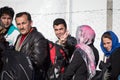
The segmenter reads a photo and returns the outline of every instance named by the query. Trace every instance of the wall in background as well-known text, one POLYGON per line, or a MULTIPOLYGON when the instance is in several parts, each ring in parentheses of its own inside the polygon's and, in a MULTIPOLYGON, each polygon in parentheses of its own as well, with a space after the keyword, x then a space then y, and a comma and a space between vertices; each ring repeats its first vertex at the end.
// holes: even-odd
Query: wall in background
MULTIPOLYGON (((100 59, 104 58, 103 57, 103 54, 100 48, 100 38, 103 32, 106 31, 106 14, 107 0, 0 0, 0 7, 5 6, 9 6, 13 7, 16 13, 23 11, 26 11, 31 13, 33 21, 33 26, 36 26, 41 33, 47 38, 53 41, 54 41, 57 39, 54 33, 52 24, 54 20, 55 19, 59 17, 64 18, 66 21, 68 25, 68 30, 70 31, 71 35, 75 36, 75 34, 77 26, 84 25, 89 25, 95 30, 96 34, 95 45, 98 49, 100 54, 100 59)), ((114 0, 113 3, 113 27, 112 29, 118 36, 120 39, 120 32, 119 34, 120 28, 119 29, 120 22, 120 4, 119 6, 120 0, 114 0)), ((14 23, 15 25, 15 20, 14 23)))

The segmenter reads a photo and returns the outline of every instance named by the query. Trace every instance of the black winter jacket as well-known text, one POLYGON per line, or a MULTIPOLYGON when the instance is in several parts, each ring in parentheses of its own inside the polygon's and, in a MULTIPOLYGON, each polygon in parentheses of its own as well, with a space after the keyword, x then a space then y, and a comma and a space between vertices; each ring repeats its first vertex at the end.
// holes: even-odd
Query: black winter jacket
POLYGON ((33 68, 31 64, 31 62, 27 55, 21 53, 14 50, 10 47, 8 42, 4 41, 1 41, 1 38, 0 41, 0 80, 32 80, 33 78, 33 68))
POLYGON ((81 50, 80 48, 75 50, 73 55, 72 60, 69 65, 67 69, 63 75, 63 80, 87 80, 87 74, 88 76, 87 72, 88 74, 87 69, 87 68, 86 64, 81 55, 82 52, 83 54, 83 50, 81 50), (74 78, 74 79, 71 78, 75 77, 74 78))
MULTIPOLYGON (((70 35, 67 37, 67 40, 63 47, 67 54, 68 59, 70 60, 71 57, 75 49, 75 47, 77 43, 77 42, 76 38, 75 38, 70 35)), ((58 41, 57 39, 56 44, 58 41)))
POLYGON ((65 44, 65 49, 67 50, 68 54, 68 58, 70 59, 75 49, 76 43, 77 45, 77 40, 73 37, 70 35, 67 37, 67 40, 65 44))
MULTIPOLYGON (((78 49, 75 50, 73 55, 74 55, 72 58, 72 60, 67 69, 63 75, 63 80, 87 80, 88 73, 86 64, 81 55, 81 53, 85 53, 84 52, 83 50, 78 48, 78 49), (74 79, 72 79, 73 77, 74 75, 74 79)), ((97 49, 95 48, 93 44, 92 44, 90 45, 89 45, 92 49, 94 53, 96 65, 97 66, 99 59, 99 54, 97 49)))
POLYGON ((110 80, 118 80, 118 76, 120 75, 120 48, 117 48, 111 55, 108 62, 109 63, 111 64, 111 69, 110 70, 111 76, 110 80))
MULTIPOLYGON (((48 57, 47 59, 47 52, 48 54, 47 50, 48 52, 47 45, 47 41, 43 35, 39 32, 37 30, 34 26, 33 28, 33 31, 29 33, 23 42, 21 47, 20 52, 24 53, 28 55, 29 55, 30 58, 33 64, 35 71, 36 74, 34 75, 38 78, 34 80, 39 80, 40 77, 41 79, 41 80, 45 80, 43 79, 41 78, 44 76, 44 72, 47 72, 44 70, 47 70, 47 66, 44 66, 48 64, 46 64, 47 62, 48 57)), ((15 45, 16 47, 17 42, 21 36, 21 34, 20 34, 17 39, 15 45)))

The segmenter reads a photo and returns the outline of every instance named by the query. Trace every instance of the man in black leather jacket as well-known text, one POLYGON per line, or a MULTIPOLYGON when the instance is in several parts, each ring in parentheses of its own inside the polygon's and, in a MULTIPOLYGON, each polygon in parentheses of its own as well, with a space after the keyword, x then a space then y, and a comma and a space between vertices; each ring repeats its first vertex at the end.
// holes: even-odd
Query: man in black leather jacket
POLYGON ((29 55, 30 58, 33 64, 33 65, 35 72, 34 76, 35 76, 34 80, 44 80, 45 75, 46 71, 44 70, 47 70, 47 66, 45 66, 47 62, 47 52, 48 54, 47 49, 47 42, 44 36, 39 32, 37 30, 35 27, 32 27, 32 23, 31 16, 28 12, 21 12, 17 14, 16 15, 15 19, 16 23, 17 26, 20 31, 20 34, 17 39, 15 45, 15 50, 19 51, 28 55, 29 55))
POLYGON ((77 43, 76 39, 72 36, 71 36, 67 30, 67 25, 64 19, 60 18, 58 18, 54 20, 53 25, 54 30, 56 37, 57 35, 58 40, 55 42, 58 44, 62 46, 64 46, 62 47, 66 50, 68 59, 70 60, 71 57, 75 48, 76 43, 77 43))

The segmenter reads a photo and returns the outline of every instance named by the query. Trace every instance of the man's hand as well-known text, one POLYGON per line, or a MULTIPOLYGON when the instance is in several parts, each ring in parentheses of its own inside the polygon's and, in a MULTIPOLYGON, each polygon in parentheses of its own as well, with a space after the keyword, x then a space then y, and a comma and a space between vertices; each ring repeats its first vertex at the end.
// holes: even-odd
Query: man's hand
POLYGON ((67 38, 69 34, 69 32, 67 30, 64 35, 61 36, 58 42, 59 44, 64 45, 67 40, 67 38))

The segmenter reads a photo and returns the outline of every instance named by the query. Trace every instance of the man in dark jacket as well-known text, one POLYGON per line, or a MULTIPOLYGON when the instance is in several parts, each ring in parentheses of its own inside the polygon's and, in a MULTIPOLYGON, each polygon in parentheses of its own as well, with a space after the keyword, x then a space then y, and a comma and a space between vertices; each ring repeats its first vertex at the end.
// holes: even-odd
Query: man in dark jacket
POLYGON ((67 54, 69 60, 70 59, 72 55, 75 48, 75 46, 77 42, 75 38, 71 36, 67 30, 67 25, 64 19, 60 18, 56 18, 58 19, 55 19, 53 23, 53 27, 55 32, 56 37, 57 35, 58 40, 55 42, 58 44, 62 46, 64 46, 62 47, 66 50, 67 54))
POLYGON ((44 80, 45 74, 46 71, 44 70, 48 70, 47 69, 45 65, 47 65, 46 63, 48 58, 47 57, 47 42, 44 36, 39 32, 37 30, 35 27, 32 27, 32 23, 31 16, 28 12, 21 12, 17 14, 16 15, 15 19, 16 23, 17 26, 20 31, 21 34, 18 37, 15 44, 15 50, 19 51, 28 55, 29 55, 30 58, 33 64, 33 65, 35 72, 35 79, 33 80, 44 80))
POLYGON ((0 20, 0 80, 32 80, 33 78, 33 71, 34 71, 30 60, 28 56, 25 54, 18 52, 14 50, 9 45, 9 41, 8 43, 4 37, 6 30, 5 26, 0 20))

